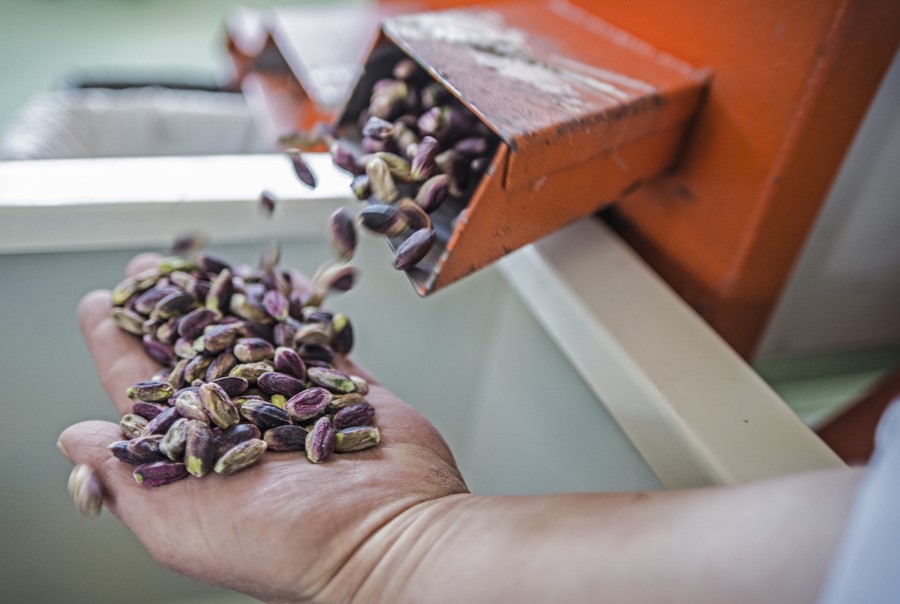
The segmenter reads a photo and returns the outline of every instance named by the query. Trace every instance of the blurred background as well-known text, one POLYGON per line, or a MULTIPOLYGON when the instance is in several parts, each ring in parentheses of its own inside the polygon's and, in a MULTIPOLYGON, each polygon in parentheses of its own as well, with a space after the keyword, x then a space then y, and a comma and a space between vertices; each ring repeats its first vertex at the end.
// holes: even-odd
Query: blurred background
POLYGON ((231 76, 225 49, 227 15, 237 6, 263 9, 277 3, 271 0, 228 1, 224 0, 123 0, 1 0, 0 23, 0 71, 8 79, 0 94, 0 130, 6 130, 0 154, 9 159, 209 152, 249 152, 273 149, 272 141, 262 141, 256 131, 241 95, 211 94, 227 85, 231 76), (166 84, 168 88, 116 90, 89 87, 106 84, 118 87, 143 84, 166 84), (129 121, 128 139, 111 127, 129 121), (170 133, 168 138, 158 135, 159 129, 170 133), (106 133, 97 138, 98 129, 106 133), (176 137, 177 130, 187 131, 176 137))
POLYGON ((0 125, 5 124, 35 96, 90 77, 139 81, 181 81, 210 86, 226 83, 229 73, 225 42, 225 19, 235 7, 263 8, 288 5, 315 5, 315 1, 224 0, 0 0, 0 50, 0 72, 8 79, 0 94, 0 125))

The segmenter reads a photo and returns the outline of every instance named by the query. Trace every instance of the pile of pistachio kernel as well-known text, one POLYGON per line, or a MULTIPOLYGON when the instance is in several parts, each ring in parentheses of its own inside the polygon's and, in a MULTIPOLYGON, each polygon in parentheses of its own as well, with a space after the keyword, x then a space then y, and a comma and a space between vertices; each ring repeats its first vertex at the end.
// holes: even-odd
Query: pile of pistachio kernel
POLYGON ((374 409, 365 399, 369 386, 363 378, 338 371, 332 361, 350 351, 354 343, 351 323, 345 315, 321 308, 328 293, 348 291, 356 279, 356 268, 345 264, 323 265, 313 278, 310 292, 301 296, 290 271, 278 269, 279 253, 276 245, 264 251, 258 267, 236 266, 203 251, 190 258, 170 257, 161 259, 157 267, 120 282, 112 292, 112 317, 120 328, 142 339, 146 353, 163 367, 155 374, 127 389, 133 408, 119 421, 124 438, 108 446, 111 455, 134 466, 133 475, 139 484, 156 487, 190 476, 201 477, 209 473, 230 474, 256 463, 266 451, 304 451, 311 463, 325 462, 331 454, 362 450, 376 445, 380 439, 379 429, 373 425, 374 409))
MULTIPOLYGON (((428 254, 436 242, 435 224, 442 219, 452 229, 488 168, 500 139, 471 111, 411 59, 403 58, 394 65, 390 76, 375 82, 370 93, 370 102, 358 117, 358 126, 342 138, 333 128, 321 124, 311 132, 281 137, 282 145, 303 147, 328 146, 335 165, 354 176, 351 187, 356 198, 367 202, 367 206, 355 213, 345 208, 332 217, 331 236, 340 257, 349 258, 356 244, 355 224, 371 232, 398 239, 393 267, 406 271, 414 269, 428 254)), ((313 187, 315 180, 308 177, 298 149, 289 149, 298 179, 313 187)))

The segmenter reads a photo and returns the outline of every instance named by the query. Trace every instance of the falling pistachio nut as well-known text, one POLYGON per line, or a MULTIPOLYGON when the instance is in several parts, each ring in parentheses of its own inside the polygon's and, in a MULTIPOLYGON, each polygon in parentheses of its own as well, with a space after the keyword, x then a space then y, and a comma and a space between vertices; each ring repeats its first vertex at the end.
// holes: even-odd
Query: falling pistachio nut
MULTIPOLYGON (((409 233, 432 228, 432 214, 440 226, 427 237, 420 235, 402 253, 394 264, 397 269, 407 271, 416 267, 436 240, 436 233, 451 232, 464 222, 457 219, 467 208, 500 143, 499 137, 445 87, 437 81, 430 81, 425 71, 412 58, 404 57, 384 72, 388 76, 373 81, 369 95, 369 103, 341 132, 346 138, 337 137, 329 148, 335 165, 355 176, 350 186, 356 198, 368 202, 368 207, 360 211, 357 219, 368 231, 409 240, 409 233), (421 212, 411 209, 395 213, 369 209, 390 207, 402 198, 414 199, 421 212), (453 199, 451 212, 435 213, 453 199)), ((345 250, 336 245, 337 257, 345 257, 345 250)))
POLYGON ((338 258, 344 261, 351 260, 357 245, 357 235, 353 217, 346 208, 342 207, 332 213, 329 220, 329 230, 332 246, 338 258))
POLYGON ((411 268, 421 261, 428 253, 432 248, 435 242, 435 231, 430 228, 421 228, 408 237, 396 250, 394 265, 400 270, 407 270, 411 268))
POLYGON ((98 474, 90 466, 83 464, 77 464, 71 471, 68 482, 68 491, 77 509, 85 516, 97 516, 102 508, 103 498, 103 487, 98 474))

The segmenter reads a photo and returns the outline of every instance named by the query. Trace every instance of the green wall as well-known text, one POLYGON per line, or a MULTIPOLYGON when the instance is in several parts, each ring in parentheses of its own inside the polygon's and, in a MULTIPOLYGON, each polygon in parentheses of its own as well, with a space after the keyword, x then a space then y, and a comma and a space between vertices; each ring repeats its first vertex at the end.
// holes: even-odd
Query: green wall
POLYGON ((196 73, 210 80, 225 71, 224 18, 234 6, 261 7, 295 4, 312 4, 309 0, 58 0, 0 0, 0 73, 3 77, 0 87, 0 130, 35 93, 52 89, 64 75, 82 71, 141 74, 196 73))

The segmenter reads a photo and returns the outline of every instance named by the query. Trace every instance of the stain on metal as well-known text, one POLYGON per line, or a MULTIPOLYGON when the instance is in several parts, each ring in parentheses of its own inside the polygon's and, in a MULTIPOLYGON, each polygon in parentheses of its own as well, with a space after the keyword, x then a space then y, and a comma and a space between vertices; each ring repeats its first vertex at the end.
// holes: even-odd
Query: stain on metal
POLYGON ((488 169, 469 200, 446 203, 431 217, 437 233, 437 245, 409 276, 420 295, 427 295, 502 257, 506 254, 616 200, 620 193, 660 174, 672 163, 710 74, 645 46, 621 43, 626 38, 614 28, 590 29, 544 4, 530 3, 479 9, 456 10, 400 15, 385 20, 337 125, 344 134, 354 130, 375 81, 390 74, 390 66, 405 56, 411 57, 493 131, 501 141, 488 169))

